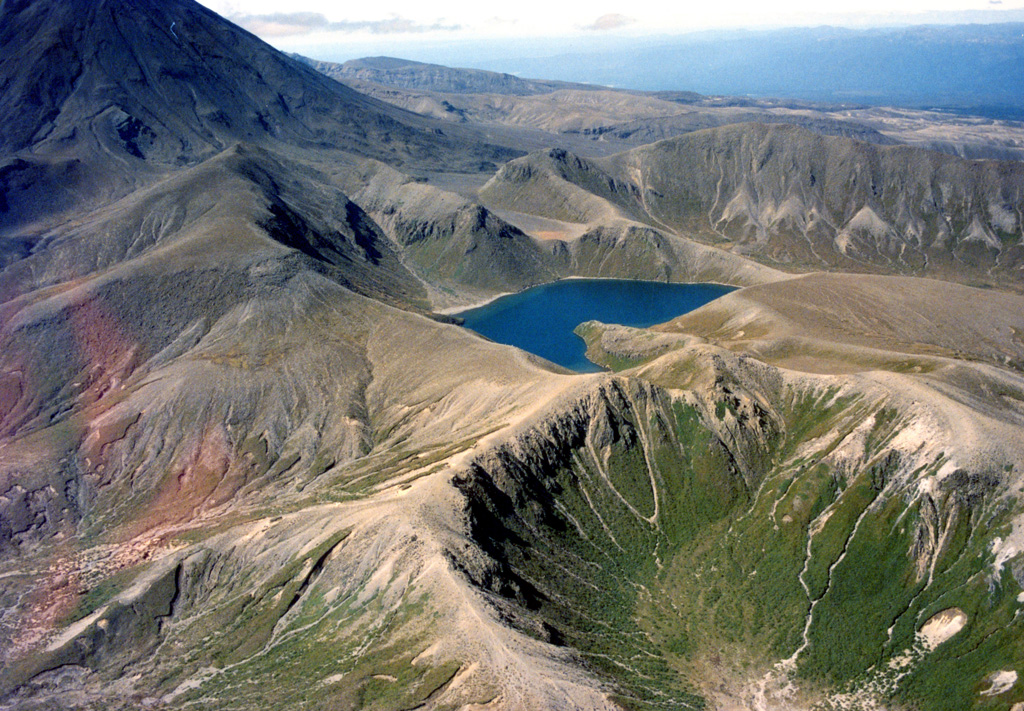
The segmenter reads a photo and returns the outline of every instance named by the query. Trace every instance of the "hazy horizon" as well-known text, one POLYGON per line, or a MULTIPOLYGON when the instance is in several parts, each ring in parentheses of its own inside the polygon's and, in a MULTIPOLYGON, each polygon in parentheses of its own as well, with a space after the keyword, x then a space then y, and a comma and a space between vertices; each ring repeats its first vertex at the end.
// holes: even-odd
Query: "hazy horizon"
POLYGON ((295 0, 285 8, 269 0, 201 0, 202 4, 282 50, 334 61, 381 54, 431 62, 446 55, 492 57, 549 46, 563 52, 575 45, 587 46, 648 39, 652 41, 707 32, 752 31, 825 26, 857 29, 914 25, 1024 22, 1024 0, 956 0, 896 3, 873 0, 862 2, 843 0, 822 11, 819 3, 796 0, 766 6, 746 0, 731 0, 665 12, 662 5, 640 0, 625 6, 568 4, 552 5, 530 0, 499 9, 451 0, 426 4, 402 0, 387 0, 369 5, 338 5, 320 0, 295 0))

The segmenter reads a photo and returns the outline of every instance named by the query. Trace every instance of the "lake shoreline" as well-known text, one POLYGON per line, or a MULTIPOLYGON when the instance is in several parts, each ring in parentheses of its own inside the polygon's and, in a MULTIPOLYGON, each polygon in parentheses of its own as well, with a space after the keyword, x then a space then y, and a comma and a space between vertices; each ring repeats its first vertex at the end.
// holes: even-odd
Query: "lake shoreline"
POLYGON ((514 293, 497 296, 481 305, 450 313, 463 321, 463 326, 495 342, 514 346, 576 372, 593 372, 594 365, 585 356, 585 342, 573 331, 581 323, 592 320, 644 329, 665 322, 701 307, 737 289, 731 285, 706 282, 670 282, 608 278, 573 277, 549 282, 514 293))
POLYGON ((725 287, 735 290, 746 288, 723 282, 708 281, 686 282, 669 282, 657 280, 639 279, 628 279, 619 277, 586 276, 576 275, 572 275, 547 282, 542 282, 517 291, 502 292, 493 296, 468 305, 452 306, 432 311, 437 314, 449 316, 458 316, 463 312, 481 308, 501 298, 517 294, 540 287, 567 281, 579 280, 584 281, 617 281, 685 286, 705 285, 725 287))

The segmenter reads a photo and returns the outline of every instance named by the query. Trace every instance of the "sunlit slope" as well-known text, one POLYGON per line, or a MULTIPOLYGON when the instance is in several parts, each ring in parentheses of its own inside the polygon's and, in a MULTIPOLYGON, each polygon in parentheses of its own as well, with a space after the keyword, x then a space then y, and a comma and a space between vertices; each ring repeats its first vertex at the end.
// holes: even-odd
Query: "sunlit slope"
MULTIPOLYGON (((699 707, 702 698, 751 705, 760 692, 777 708, 801 708, 841 691, 939 708, 988 708, 987 677, 1018 665, 1012 498, 1019 476, 1022 385, 1016 372, 964 360, 949 366, 961 375, 808 375, 785 370, 692 339, 626 375, 558 376, 514 351, 352 293, 283 251, 276 257, 239 254, 222 269, 245 269, 250 287, 194 323, 188 314, 203 293, 159 291, 172 307, 166 346, 147 346, 148 329, 118 318, 118 291, 105 291, 106 273, 20 308, 5 337, 15 346, 64 340, 78 376, 48 365, 49 379, 72 384, 50 392, 10 381, 19 412, 36 407, 47 415, 5 424, 5 475, 21 492, 5 505, 6 544, 23 552, 7 563, 4 691, 28 704, 66 697, 127 709, 146 699, 224 709, 282 702, 296 708, 444 708, 476 703, 511 709, 699 707), (916 636, 937 613, 952 610, 952 635, 916 636), (1000 388, 1003 405, 980 408, 974 398, 985 388, 1000 388)), ((913 280, 896 280, 892 322, 921 323, 913 338, 970 353, 971 332, 940 333, 950 314, 925 321, 913 280)), ((785 283, 738 292, 779 292, 777 310, 791 287, 785 283)), ((863 286, 878 295, 892 279, 863 286)), ((139 269, 145 255, 119 268, 139 269)), ((1018 698, 1013 689, 990 704, 1018 698)))
POLYGON ((982 362, 1019 371, 1024 367, 1024 301, 1020 296, 992 290, 982 290, 934 280, 818 273, 781 281, 769 286, 746 289, 723 297, 713 304, 658 327, 659 331, 696 335, 733 350, 750 352, 779 365, 818 372, 881 369, 932 369, 937 362, 982 362), (899 365, 900 357, 906 357, 906 364, 899 365))
POLYGON ((372 222, 339 192, 304 183, 305 173, 254 150, 237 149, 84 219, 77 232, 60 234, 10 275, 3 327, 0 548, 3 552, 3 700, 8 705, 135 707, 145 699, 171 706, 202 696, 215 708, 250 708, 272 701, 319 708, 380 703, 405 706, 445 692, 461 668, 461 680, 444 698, 466 702, 513 697, 530 706, 557 708, 569 697, 602 707, 596 681, 570 659, 506 627, 461 574, 480 553, 466 549, 463 507, 445 472, 459 454, 573 382, 530 357, 486 342, 468 332, 383 303, 415 309, 422 294, 372 222), (503 676, 511 663, 521 670, 511 679, 503 676))

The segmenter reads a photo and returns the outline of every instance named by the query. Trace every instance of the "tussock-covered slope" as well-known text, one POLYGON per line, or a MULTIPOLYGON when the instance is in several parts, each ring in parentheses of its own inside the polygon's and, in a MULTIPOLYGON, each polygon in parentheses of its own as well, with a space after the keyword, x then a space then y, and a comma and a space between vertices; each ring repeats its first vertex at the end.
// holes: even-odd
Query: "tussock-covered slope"
MULTIPOLYGON (((1024 299, 1017 295, 922 279, 819 273, 782 281, 730 294, 705 307, 662 326, 658 330, 695 334, 726 346, 758 351, 766 358, 805 357, 804 365, 811 368, 815 349, 820 350, 823 368, 836 367, 827 354, 841 343, 850 347, 851 368, 866 369, 873 364, 868 352, 930 356, 985 362, 1019 371, 1024 367, 1024 299), (866 359, 858 368, 858 353, 866 359)), ((795 367, 796 361, 777 360, 795 367)), ((833 354, 841 361, 838 349, 833 354)))
POLYGON ((1009 525, 1014 509, 1002 505, 1020 462, 1016 420, 953 403, 928 380, 798 375, 701 344, 678 349, 625 376, 555 376, 463 332, 346 293, 316 275, 241 311, 258 320, 258 303, 280 315, 282 298, 295 304, 291 339, 273 334, 274 358, 255 361, 248 330, 229 313, 176 360, 151 359, 81 402, 47 434, 81 421, 84 437, 66 450, 82 477, 76 554, 27 555, 49 532, 37 526, 20 532, 21 569, 9 571, 6 598, 25 596, 5 633, 12 656, 2 679, 15 707, 60 697, 109 705, 202 703, 225 708, 251 708, 261 700, 308 708, 490 703, 496 708, 648 708, 699 703, 695 693, 751 704, 759 687, 774 708, 804 708, 815 699, 793 672, 841 690, 848 683, 866 698, 921 700, 936 708, 964 708, 978 679, 1013 665, 1014 611, 1020 586, 1007 567, 993 593, 991 530, 1009 525), (939 646, 919 646, 915 634, 939 611, 962 610, 967 623, 939 646), (899 658, 912 648, 905 672, 873 672, 874 660, 899 658), (958 665, 957 685, 933 694, 951 664, 958 665), (309 335, 343 330, 347 337, 310 346, 309 335), (866 578, 879 581, 867 603, 854 595, 866 578), (147 484, 146 472, 169 472, 165 487, 147 484), (194 388, 203 381, 218 390, 211 401, 194 388), (208 426, 189 435, 197 407, 208 426), (259 689, 249 682, 274 672, 274 682, 259 689), (180 442, 172 452, 151 447, 166 440, 180 442))
POLYGON ((562 708, 568 698, 589 708, 611 707, 593 676, 574 665, 573 658, 507 626, 460 571, 476 566, 477 547, 466 548, 461 500, 442 472, 449 462, 531 403, 541 403, 572 383, 524 354, 511 352, 464 331, 382 303, 412 307, 405 286, 418 287, 372 222, 322 176, 310 184, 309 173, 252 148, 237 148, 84 219, 76 232, 54 236, 12 276, 1 332, 0 565, 4 568, 1 703, 14 709, 40 706, 132 708, 142 704, 170 707, 206 696, 218 708, 253 708, 268 701, 297 707, 484 702, 503 696, 506 707, 562 708))
POLYGON ((741 285, 759 284, 782 278, 784 274, 747 259, 628 220, 606 211, 606 219, 581 230, 579 237, 563 239, 536 238, 477 202, 414 180, 377 162, 352 175, 353 198, 380 226, 402 258, 403 264, 423 282, 434 308, 450 308, 499 294, 570 276, 640 279, 676 282, 710 281, 741 285))
POLYGON ((520 230, 471 200, 416 181, 380 163, 368 166, 355 180, 363 186, 352 196, 394 241, 409 268, 429 286, 435 306, 442 307, 467 299, 519 290, 566 276, 566 271, 550 251, 537 244, 520 230))
MULTIPOLYGON (((995 700, 979 694, 996 675, 1019 664, 1011 650, 1021 631, 1016 627, 1019 571, 1005 562, 1016 556, 1019 515, 1014 490, 1024 458, 1019 439, 1024 387, 1019 371, 940 357, 875 352, 870 360, 853 332, 848 345, 834 333, 828 347, 862 366, 859 375, 806 375, 763 365, 775 355, 758 341, 722 342, 738 354, 727 353, 697 337, 700 320, 673 323, 672 334, 591 324, 583 331, 595 353, 628 375, 692 397, 709 396, 714 409, 702 422, 718 423, 734 439, 764 432, 757 451, 772 453, 752 466, 765 478, 734 494, 735 510, 720 500, 703 509, 723 517, 687 537, 674 561, 656 567, 663 587, 638 596, 639 619, 651 615, 647 630, 691 680, 725 708, 799 709, 804 708, 986 708, 1018 702, 1018 689, 995 700), (767 658, 751 664, 755 649, 766 650, 767 658), (799 679, 825 682, 814 692, 799 679), (1006 535, 989 538, 997 527, 1006 535)), ((897 300, 890 307, 893 320, 912 322, 931 313, 935 330, 916 330, 924 343, 961 337, 961 354, 970 350, 971 336, 962 330, 943 334, 939 308, 897 300)), ((662 471, 660 458, 644 456, 652 472, 662 471)), ((818 354, 818 372, 828 372, 828 359, 818 354)), ((761 288, 786 294, 787 282, 761 288)), ((648 431, 639 437, 646 448, 653 439, 648 431)), ((721 485, 689 491, 727 491, 721 485)), ((694 472, 722 471, 713 465, 694 472)), ((725 471, 747 471, 742 464, 725 471)))
POLYGON ((127 280, 138 271, 148 275, 173 270, 226 268, 230 264, 290 254, 356 290, 396 304, 423 305, 424 294, 419 284, 399 263, 398 257, 376 224, 322 174, 253 146, 237 145, 213 158, 79 218, 73 225, 51 228, 34 241, 31 253, 13 261, 0 277, 0 292, 5 299, 107 270, 127 280), (132 262, 131 271, 122 265, 132 262))
MULTIPOLYGON (((36 393, 36 406, 62 405, 55 416, 16 428, 4 436, 5 539, 4 702, 18 707, 60 699, 68 708, 89 702, 130 709, 145 699, 171 706, 206 695, 219 707, 251 708, 268 699, 298 707, 325 708, 338 704, 366 705, 385 676, 397 704, 439 696, 462 668, 462 689, 443 694, 448 700, 483 701, 515 691, 528 706, 558 708, 564 698, 588 699, 589 709, 603 704, 595 683, 560 654, 507 629, 450 561, 469 569, 476 553, 464 547, 459 499, 438 469, 526 403, 543 399, 564 380, 452 326, 441 325, 352 294, 316 274, 301 270, 276 286, 264 263, 258 289, 219 317, 184 325, 180 336, 152 357, 110 303, 68 305, 69 319, 103 314, 107 332, 99 335, 97 319, 86 325, 85 344, 68 344, 84 375, 71 393, 36 393), (520 669, 510 680, 501 675, 512 664, 520 669)), ((60 332, 50 316, 32 324, 52 337, 60 332)))
POLYGON ((630 279, 641 279, 674 282, 711 282, 742 286, 772 282, 785 277, 784 273, 739 256, 686 239, 670 232, 626 220, 613 220, 591 227, 578 238, 566 244, 572 271, 574 275, 630 279))
POLYGON ((488 204, 505 209, 569 222, 586 223, 617 217, 641 217, 645 214, 638 204, 639 194, 636 187, 613 177, 594 160, 580 158, 562 149, 550 149, 508 162, 480 189, 480 196, 488 204))

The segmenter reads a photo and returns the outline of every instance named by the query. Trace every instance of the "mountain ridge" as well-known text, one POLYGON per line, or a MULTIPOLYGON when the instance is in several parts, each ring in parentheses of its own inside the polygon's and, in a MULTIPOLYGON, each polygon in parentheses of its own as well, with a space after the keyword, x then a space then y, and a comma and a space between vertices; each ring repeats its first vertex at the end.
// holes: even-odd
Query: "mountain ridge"
POLYGON ((475 170, 489 161, 507 159, 518 152, 485 144, 455 127, 442 132, 434 122, 374 100, 326 78, 196 4, 184 2, 127 4, 110 0, 90 5, 84 14, 73 4, 59 4, 51 14, 34 5, 3 4, 4 46, 24 45, 26 52, 7 54, 0 62, 0 82, 7 98, 0 106, 0 146, 19 157, 0 165, 0 188, 6 208, 0 228, 8 232, 33 221, 32 206, 47 202, 74 207, 77 195, 93 195, 100 201, 123 195, 157 174, 205 159, 240 141, 294 150, 335 152, 334 160, 345 160, 346 153, 407 164, 475 170), (77 182, 68 185, 69 172, 77 182))
POLYGON ((619 88, 522 80, 512 89, 500 74, 491 84, 477 79, 488 72, 438 66, 381 56, 341 64, 300 58, 321 72, 381 100, 415 112, 458 124, 479 123, 537 128, 563 137, 554 142, 586 155, 607 155, 616 144, 621 149, 708 128, 750 122, 794 124, 825 135, 843 136, 881 145, 907 144, 969 158, 1021 160, 1022 124, 1008 117, 990 117, 982 110, 972 114, 971 109, 911 109, 844 102, 817 103, 792 99, 710 95, 681 91, 646 92, 619 88), (360 70, 363 64, 401 67, 399 74, 382 70, 360 70), (439 73, 449 78, 447 84, 439 85, 433 80, 439 73))
POLYGON ((324 74, 338 80, 351 79, 411 89, 426 89, 443 93, 495 93, 517 95, 543 94, 563 89, 584 88, 596 88, 584 84, 521 78, 511 74, 464 68, 450 68, 445 66, 383 56, 350 60, 341 64, 317 60, 294 54, 293 57, 324 74))
POLYGON ((1019 289, 1022 227, 1017 211, 1024 188, 1024 173, 1019 162, 969 161, 909 147, 879 147, 842 138, 823 137, 793 126, 741 124, 687 134, 601 159, 582 159, 562 151, 539 152, 507 163, 481 191, 485 203, 512 210, 525 204, 542 216, 579 222, 614 213, 717 244, 775 265, 930 275, 955 281, 978 280, 1019 289))

